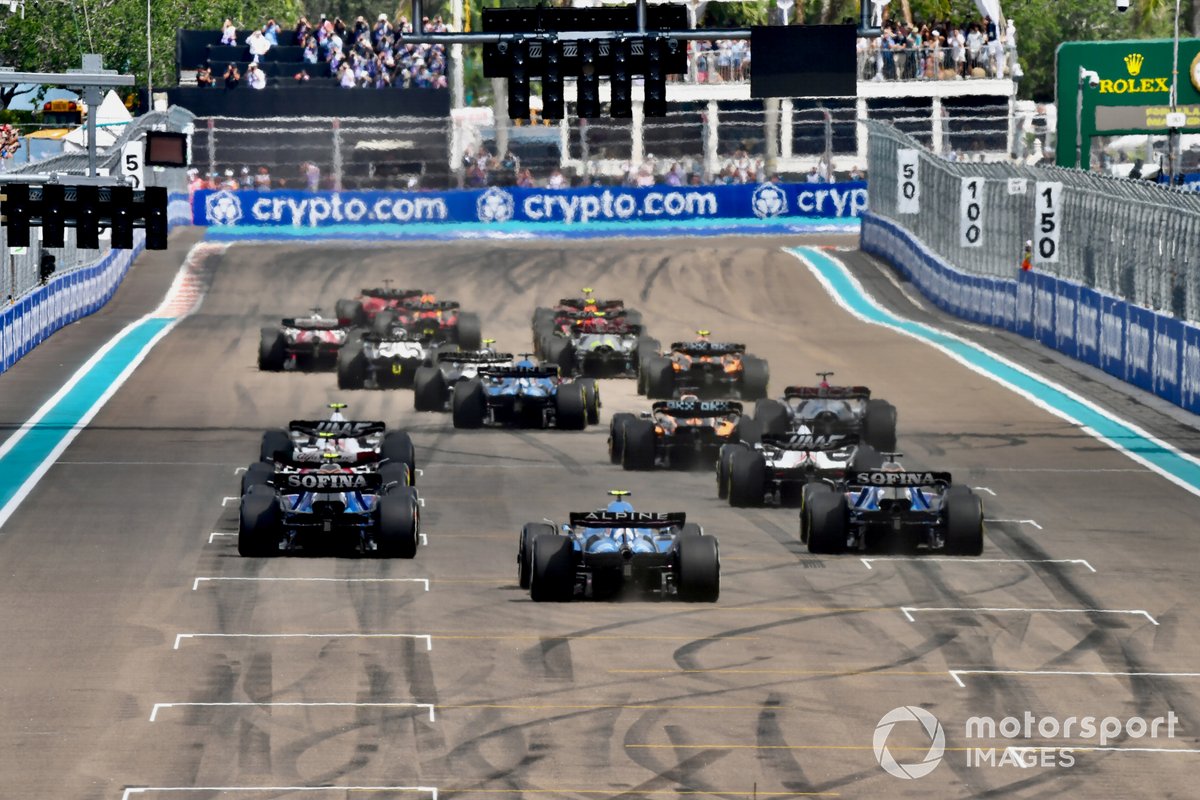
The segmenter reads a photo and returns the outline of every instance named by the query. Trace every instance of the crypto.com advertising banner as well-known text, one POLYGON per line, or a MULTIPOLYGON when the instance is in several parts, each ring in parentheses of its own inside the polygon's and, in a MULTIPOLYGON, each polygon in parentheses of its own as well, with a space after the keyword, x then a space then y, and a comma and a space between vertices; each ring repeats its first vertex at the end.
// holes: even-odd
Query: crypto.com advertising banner
POLYGON ((865 181, 828 184, 772 184, 688 187, 659 186, 647 188, 595 187, 556 190, 513 187, 441 192, 365 191, 328 192, 204 190, 196 193, 192 203, 195 225, 317 228, 344 225, 391 225, 417 223, 550 223, 583 225, 593 222, 799 218, 852 219, 860 217, 868 201, 865 181))

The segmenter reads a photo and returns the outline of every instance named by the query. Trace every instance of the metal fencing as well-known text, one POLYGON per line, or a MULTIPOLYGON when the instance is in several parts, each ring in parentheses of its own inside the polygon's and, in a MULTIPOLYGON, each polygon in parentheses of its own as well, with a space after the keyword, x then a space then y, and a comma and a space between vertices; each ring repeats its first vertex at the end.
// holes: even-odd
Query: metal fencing
MULTIPOLYGON (((81 249, 76 246, 74 228, 66 228, 64 248, 43 248, 39 239, 41 230, 33 228, 30 246, 22 253, 15 253, 7 244, 6 230, 0 226, 0 251, 4 256, 0 269, 0 297, 10 304, 39 285, 39 266, 43 252, 56 256, 56 272, 65 272, 99 262, 109 250, 102 235, 100 250, 81 249)), ((112 146, 98 153, 97 166, 111 175, 119 174, 121 149, 127 142, 139 140, 150 130, 189 132, 194 116, 182 108, 173 107, 167 111, 152 112, 137 118, 128 124, 112 146)), ((88 162, 87 152, 62 154, 27 164, 0 174, 0 184, 6 175, 18 175, 59 173, 65 182, 69 182, 68 174, 86 174, 88 162)), ((185 170, 147 167, 145 171, 145 185, 166 187, 169 194, 183 194, 188 191, 185 170)))
POLYGON ((1099 176, 1076 170, 997 163, 947 162, 892 126, 871 122, 869 126, 869 200, 871 212, 905 227, 935 253, 967 274, 1012 278, 1020 268, 1029 242, 1034 269, 1191 322, 1200 321, 1200 195, 1140 181, 1099 176), (901 193, 916 197, 916 212, 901 213, 901 193), (914 163, 918 164, 906 179, 901 165, 914 163), (973 183, 978 198, 968 196, 973 183))

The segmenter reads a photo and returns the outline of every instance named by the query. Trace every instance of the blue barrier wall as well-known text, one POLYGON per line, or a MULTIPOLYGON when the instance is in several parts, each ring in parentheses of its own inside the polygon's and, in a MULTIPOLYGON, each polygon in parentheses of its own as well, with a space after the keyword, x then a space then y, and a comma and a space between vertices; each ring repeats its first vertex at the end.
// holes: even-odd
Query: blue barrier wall
MULTIPOLYGON (((0 374, 10 369, 18 360, 60 328, 100 309, 114 294, 132 263, 144 248, 144 233, 138 229, 135 233, 135 247, 130 250, 111 250, 100 260, 92 264, 55 275, 44 285, 38 287, 0 312, 0 374)), ((171 226, 189 223, 190 210, 186 200, 173 198, 168 209, 171 226)))
POLYGON ((193 220, 195 225, 308 228, 348 225, 364 226, 415 223, 570 223, 681 220, 762 219, 857 219, 867 207, 866 182, 847 182, 832 184, 777 184, 634 188, 596 187, 557 190, 510 187, 440 192, 389 192, 375 191, 327 192, 206 190, 195 193, 193 220))
POLYGON ((981 278, 965 274, 948 265, 903 227, 873 214, 864 213, 861 228, 861 249, 891 263, 940 308, 972 321, 1003 328, 1033 339, 1195 413, 1200 413, 1200 328, 1073 283, 1035 272, 1021 272, 1014 263, 1014 280, 981 278))

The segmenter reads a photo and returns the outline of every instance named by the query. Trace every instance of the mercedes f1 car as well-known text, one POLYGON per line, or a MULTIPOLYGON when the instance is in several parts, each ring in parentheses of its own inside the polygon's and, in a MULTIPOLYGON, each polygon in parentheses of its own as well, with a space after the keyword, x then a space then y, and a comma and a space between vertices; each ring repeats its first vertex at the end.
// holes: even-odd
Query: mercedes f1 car
POLYGON ((755 418, 764 434, 783 435, 789 431, 804 430, 820 435, 855 434, 865 443, 881 451, 890 451, 896 448, 897 411, 894 406, 883 400, 871 398, 871 390, 864 386, 830 386, 828 378, 833 372, 819 372, 820 383, 815 387, 795 386, 786 388, 782 400, 763 400, 756 404, 755 418))
POLYGON ((735 396, 743 400, 757 400, 766 396, 769 377, 768 363, 764 360, 748 355, 744 344, 708 341, 708 331, 699 331, 700 338, 694 342, 673 342, 668 353, 643 357, 639 363, 638 392, 654 399, 669 399, 685 388, 703 397, 710 398, 735 396))
POLYGON ((628 470, 647 470, 659 465, 666 467, 687 468, 710 465, 723 444, 739 441, 742 430, 742 404, 735 401, 715 400, 703 401, 689 394, 679 400, 654 402, 651 413, 638 417, 629 413, 616 413, 610 422, 609 447, 610 461, 628 470))
POLYGON ((880 469, 850 472, 841 482, 808 484, 802 491, 800 537, 812 553, 839 553, 847 551, 879 551, 913 553, 919 550, 939 550, 951 555, 979 556, 983 548, 983 512, 981 500, 969 487, 953 484, 949 472, 906 472, 896 460, 900 454, 887 453, 880 469))
POLYGON ((510 425, 582 430, 592 420, 598 421, 600 401, 598 386, 589 379, 562 381, 557 366, 539 367, 526 360, 512 366, 482 368, 477 375, 456 385, 451 400, 452 417, 455 428, 477 428, 487 425, 510 425))
POLYGON ((577 597, 601 598, 614 596, 628 586, 664 600, 673 596, 686 601, 717 602, 720 590, 720 560, 717 539, 704 534, 699 525, 687 522, 685 513, 638 512, 625 500, 626 492, 612 492, 618 497, 603 510, 570 513, 568 523, 560 527, 544 522, 526 523, 520 535, 517 558, 520 587, 529 589, 533 601, 569 601, 577 597))
POLYGON ((350 326, 348 321, 322 317, 318 309, 314 309, 310 317, 284 318, 279 327, 265 327, 261 329, 258 365, 260 370, 269 371, 328 368, 333 366, 336 356, 347 339, 350 326))
POLYGON ((717 459, 717 478, 718 496, 736 507, 749 507, 777 501, 782 505, 799 506, 803 486, 816 481, 841 481, 848 472, 877 468, 883 461, 873 448, 859 445, 855 435, 819 435, 801 431, 778 436, 766 434, 756 443, 734 442, 722 446, 717 459))
MULTIPOLYGON (((445 411, 449 409, 455 387, 462 382, 478 377, 480 369, 504 369, 513 363, 514 355, 510 353, 500 353, 490 349, 467 351, 450 349, 437 351, 433 356, 432 363, 417 368, 414 378, 414 406, 416 411, 445 411)), ((486 338, 484 344, 486 349, 494 341, 486 338)))
POLYGON ((416 370, 429 359, 430 351, 421 341, 410 339, 408 333, 402 329, 394 329, 386 334, 368 332, 347 342, 337 355, 337 376, 339 389, 387 388, 405 388, 413 385, 416 370))

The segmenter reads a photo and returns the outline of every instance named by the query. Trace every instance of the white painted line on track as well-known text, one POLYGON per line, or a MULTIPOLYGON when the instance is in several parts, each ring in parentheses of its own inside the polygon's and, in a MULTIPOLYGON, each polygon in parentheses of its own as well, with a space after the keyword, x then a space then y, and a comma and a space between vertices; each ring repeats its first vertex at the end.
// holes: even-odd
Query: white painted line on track
POLYGON ((319 582, 342 583, 422 583, 426 592, 430 591, 430 580, 426 578, 341 578, 319 577, 196 577, 193 582, 192 590, 196 592, 201 582, 235 581, 250 582, 319 582))
POLYGON ((966 688, 961 676, 975 675, 980 676, 1056 676, 1079 677, 1152 677, 1175 678, 1200 678, 1200 672, 1146 672, 1090 671, 1025 670, 974 669, 951 669, 949 674, 959 686, 966 688))
POLYGON ((1042 559, 1038 560, 986 558, 963 558, 924 556, 915 557, 861 557, 860 560, 868 569, 872 569, 871 562, 891 561, 896 562, 940 562, 964 565, 983 563, 1045 564, 1075 564, 1084 566, 1094 574, 1098 571, 1085 559, 1042 559))
POLYGON ((238 467, 234 469, 233 474, 236 476, 240 474, 248 472, 248 467, 238 467))
POLYGON ((236 533, 228 532, 211 532, 208 539, 208 544, 214 544, 214 537, 219 537, 236 536, 236 533))
POLYGON ((323 792, 363 793, 394 792, 428 793, 431 800, 438 800, 438 788, 426 786, 344 786, 328 785, 326 786, 217 786, 195 787, 131 787, 124 789, 121 800, 128 800, 133 794, 158 793, 240 793, 323 792))
POLYGON ((1021 613, 1092 614, 1118 614, 1143 616, 1157 627, 1160 623, 1147 611, 1140 609, 1055 609, 1051 608, 969 607, 900 607, 901 611, 910 622, 915 622, 912 612, 960 612, 983 613, 1002 613, 1006 612, 1021 613))
POLYGON ((181 707, 340 707, 365 708, 420 708, 427 709, 431 723, 436 721, 435 704, 410 702, 175 702, 173 703, 155 703, 149 718, 149 722, 156 722, 160 710, 181 707))
POLYGON ((182 640, 186 639, 209 638, 252 638, 256 639, 319 638, 394 639, 421 639, 425 640, 427 652, 432 650, 432 636, 428 634, 382 633, 310 633, 276 634, 216 633, 180 633, 176 635, 173 650, 179 650, 182 640))
POLYGON ((1042 526, 1034 520, 1030 519, 995 519, 985 518, 983 522, 990 523, 1001 523, 1024 524, 1030 525, 1040 530, 1045 530, 1042 526))
POLYGON ((222 507, 226 507, 229 503, 229 501, 239 501, 241 497, 233 496, 224 496, 221 503, 222 507))
POLYGON ((987 487, 978 486, 973 488, 974 491, 980 491, 985 492, 989 494, 995 498, 996 494, 991 488, 987 487))
POLYGON ((427 537, 425 533, 419 533, 420 540, 421 546, 428 546, 427 537))

